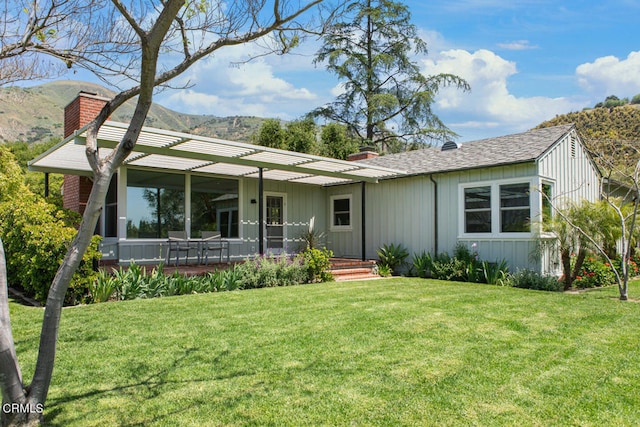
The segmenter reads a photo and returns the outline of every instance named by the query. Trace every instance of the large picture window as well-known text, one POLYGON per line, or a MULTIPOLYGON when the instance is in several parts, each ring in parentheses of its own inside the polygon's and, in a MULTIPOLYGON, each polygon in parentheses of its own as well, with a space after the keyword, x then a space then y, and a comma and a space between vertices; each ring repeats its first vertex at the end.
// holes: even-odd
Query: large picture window
POLYGON ((200 176, 193 175, 191 179, 191 237, 201 237, 202 231, 220 231, 223 238, 234 238, 239 237, 239 180, 200 176))
POLYGON ((465 188, 464 193, 465 225, 465 233, 491 233, 491 186, 484 186, 482 187, 465 188))
POLYGON ((167 238, 169 230, 185 230, 185 225, 185 180, 184 175, 135 170, 131 169, 127 171, 127 238, 167 238))
POLYGON ((511 232, 530 232, 530 196, 529 183, 517 183, 519 184, 500 185, 500 212, 501 224, 500 229, 502 233, 511 232))

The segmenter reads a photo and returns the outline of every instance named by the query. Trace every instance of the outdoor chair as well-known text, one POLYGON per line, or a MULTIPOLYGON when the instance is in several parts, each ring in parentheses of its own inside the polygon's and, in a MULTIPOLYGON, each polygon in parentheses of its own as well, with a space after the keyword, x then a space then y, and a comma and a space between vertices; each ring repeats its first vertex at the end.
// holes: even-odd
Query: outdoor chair
POLYGON ((189 263, 188 262, 189 252, 192 248, 192 245, 187 238, 186 231, 168 231, 168 248, 166 258, 166 263, 168 264, 171 258, 172 253, 175 253, 175 265, 178 266, 179 262, 180 253, 183 252, 185 253, 185 264, 189 263))
POLYGON ((201 248, 201 255, 204 256, 204 262, 206 266, 208 263, 209 251, 213 254, 218 253, 219 257, 219 262, 222 262, 223 251, 226 251, 226 258, 227 264, 229 261, 229 245, 228 241, 222 239, 221 233, 218 231, 202 231, 201 248))

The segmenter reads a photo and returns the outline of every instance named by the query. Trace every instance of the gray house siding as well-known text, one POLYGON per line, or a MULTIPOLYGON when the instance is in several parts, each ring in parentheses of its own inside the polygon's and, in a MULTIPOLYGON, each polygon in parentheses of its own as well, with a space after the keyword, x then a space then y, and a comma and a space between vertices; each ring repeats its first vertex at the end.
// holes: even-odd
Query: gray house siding
POLYGON ((554 184, 554 197, 560 205, 563 199, 570 199, 576 201, 585 200, 594 201, 598 200, 600 192, 600 176, 594 164, 591 160, 584 146, 580 144, 575 129, 540 158, 539 163, 539 173, 542 179, 550 179, 554 184))
MULTIPOLYGON (((506 260, 513 271, 519 268, 540 269, 538 263, 532 260, 530 255, 536 247, 530 233, 520 233, 506 236, 500 233, 495 233, 490 236, 483 234, 473 235, 464 233, 462 227, 462 214, 463 210, 461 194, 465 185, 474 184, 482 185, 519 182, 530 182, 536 178, 536 163, 523 164, 455 172, 435 176, 434 178, 438 183, 439 205, 439 253, 445 252, 452 254, 457 244, 461 243, 465 245, 471 250, 477 251, 479 258, 484 260, 495 261, 506 260)), ((532 215, 537 215, 536 206, 532 199, 531 205, 532 215)))

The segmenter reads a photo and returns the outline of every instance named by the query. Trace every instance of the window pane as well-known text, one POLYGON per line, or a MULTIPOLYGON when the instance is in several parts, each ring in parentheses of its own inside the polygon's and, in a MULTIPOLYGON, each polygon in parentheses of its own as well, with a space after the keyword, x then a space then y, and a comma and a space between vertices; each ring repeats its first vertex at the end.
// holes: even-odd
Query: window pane
POLYGON ((339 199, 333 199, 333 226, 350 226, 350 198, 341 198, 339 199))
POLYGON ((334 199, 334 212, 348 212, 350 209, 350 199, 346 198, 344 199, 334 199))
POLYGON ((128 170, 127 177, 127 238, 167 238, 169 230, 184 230, 184 175, 133 170, 128 170))
POLYGON ((472 209, 490 209, 491 205, 490 198, 491 200, 491 188, 489 186, 485 187, 465 188, 465 210, 472 209))
POLYGON ((491 232, 491 214, 490 210, 486 211, 465 212, 465 233, 487 233, 491 232))
POLYGON ((528 207, 530 198, 529 197, 529 184, 528 183, 524 184, 520 184, 506 185, 500 186, 500 195, 501 207, 528 207))
POLYGON ((491 186, 485 186, 483 187, 465 188, 464 192, 465 222, 465 233, 491 233, 491 186))
POLYGON ((530 226, 529 209, 518 209, 516 210, 502 210, 501 216, 502 232, 530 232, 530 226))
POLYGON ((238 219, 239 205, 239 180, 211 177, 197 176, 193 175, 191 179, 191 237, 201 237, 202 231, 220 231, 223 238, 232 238, 239 237, 239 223, 238 219))
POLYGON ((552 186, 549 184, 542 184, 542 215, 543 223, 547 223, 551 220, 552 216, 552 206, 551 202, 552 198, 552 186))
POLYGON ((501 232, 530 232, 530 204, 529 183, 500 186, 501 225, 501 232))
POLYGON ((105 230, 104 237, 117 237, 117 220, 118 222, 117 213, 117 177, 115 174, 112 178, 105 200, 104 215, 104 222, 105 230))

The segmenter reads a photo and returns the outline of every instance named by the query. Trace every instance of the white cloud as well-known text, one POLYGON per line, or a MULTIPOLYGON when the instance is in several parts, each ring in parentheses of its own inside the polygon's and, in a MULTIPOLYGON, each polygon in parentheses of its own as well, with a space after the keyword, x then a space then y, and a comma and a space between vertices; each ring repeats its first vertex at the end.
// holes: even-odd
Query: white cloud
POLYGON ((185 113, 202 114, 211 114, 220 116, 233 115, 253 115, 291 119, 300 116, 296 111, 302 105, 314 104, 317 97, 311 90, 304 87, 297 87, 283 78, 277 76, 273 65, 265 57, 246 62, 248 58, 255 56, 257 52, 254 46, 238 46, 222 50, 212 58, 198 62, 174 84, 190 88, 166 91, 159 95, 159 102, 168 107, 185 113))
POLYGON ((576 69, 576 75, 581 86, 598 97, 602 97, 610 95, 616 95, 620 97, 632 96, 640 92, 640 74, 638 71, 640 68, 640 51, 630 52, 626 59, 621 60, 614 56, 607 56, 598 58, 593 62, 579 65, 576 69))
POLYGON ((441 119, 451 128, 465 138, 476 131, 484 131, 495 128, 494 134, 505 134, 527 130, 556 115, 584 107, 566 98, 532 97, 518 97, 510 92, 507 85, 509 78, 517 73, 516 63, 504 59, 489 50, 479 50, 473 53, 463 50, 450 50, 441 53, 435 60, 424 60, 424 72, 427 76, 442 73, 454 74, 465 79, 471 85, 471 92, 466 92, 453 88, 444 88, 436 97, 436 109, 441 119))
POLYGON ((500 43, 497 45, 501 48, 508 50, 524 50, 537 49, 539 46, 529 44, 531 43, 527 40, 519 40, 505 43, 500 43))

